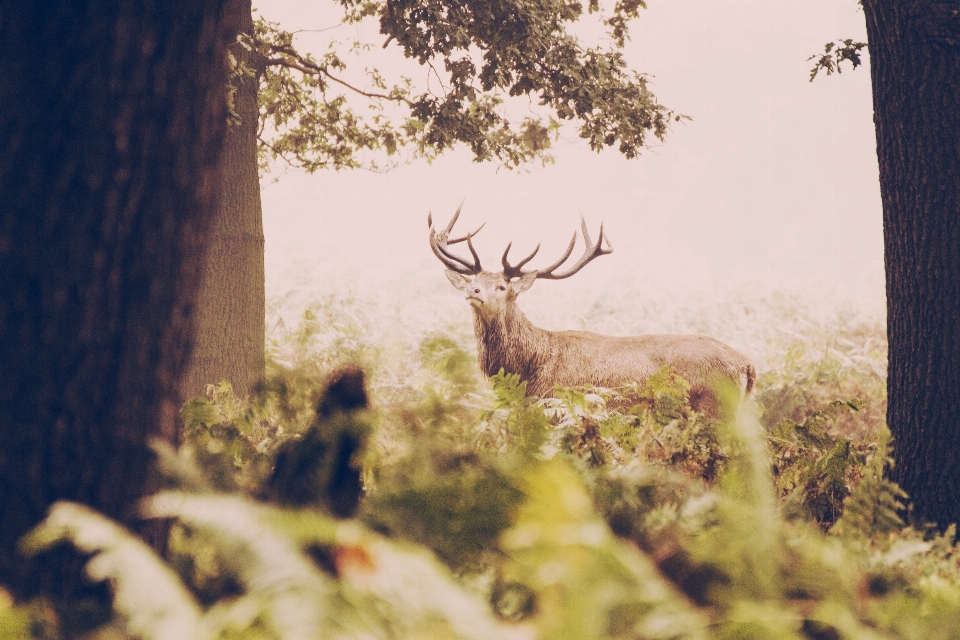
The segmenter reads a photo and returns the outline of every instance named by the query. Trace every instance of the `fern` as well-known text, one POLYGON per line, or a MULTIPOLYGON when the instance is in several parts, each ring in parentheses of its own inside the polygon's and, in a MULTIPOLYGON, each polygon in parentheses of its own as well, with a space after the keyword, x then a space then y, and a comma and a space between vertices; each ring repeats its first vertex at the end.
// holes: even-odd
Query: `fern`
POLYGON ((128 633, 133 637, 162 640, 187 640, 191 638, 238 637, 317 638, 422 637, 426 635, 471 640, 504 638, 504 631, 484 603, 461 587, 438 561, 422 550, 393 543, 352 523, 340 523, 316 512, 285 510, 258 504, 237 496, 164 492, 146 501, 143 509, 151 517, 172 517, 187 526, 205 531, 224 564, 243 584, 240 596, 219 601, 203 612, 175 573, 134 535, 83 506, 58 502, 47 519, 24 540, 24 550, 34 553, 66 541, 93 555, 86 569, 93 580, 109 579, 114 588, 114 607, 128 633), (321 571, 309 554, 310 550, 329 556, 333 575, 321 571))
POLYGON ((502 535, 500 546, 510 561, 501 568, 501 580, 524 584, 534 595, 536 612, 530 620, 544 638, 588 640, 592 638, 706 638, 707 619, 661 577, 655 565, 635 548, 614 537, 594 511, 591 498, 573 468, 561 459, 528 465, 523 477, 527 499, 521 504, 514 526, 502 535))
POLYGON ((314 511, 280 509, 229 496, 160 493, 148 502, 148 514, 158 517, 174 517, 188 525, 212 532, 217 548, 243 583, 246 600, 261 606, 264 624, 281 638, 346 637, 382 637, 387 630, 411 638, 431 630, 447 637, 468 639, 497 638, 502 631, 485 607, 456 584, 442 566, 426 552, 390 542, 353 523, 341 523, 314 511), (306 552, 327 557, 335 576, 330 576, 320 571, 306 552))
POLYGON ((69 542, 92 557, 86 566, 87 575, 95 582, 109 580, 113 589, 115 611, 126 620, 125 625, 132 635, 150 640, 182 640, 205 637, 200 635, 201 609, 173 571, 142 541, 124 528, 101 515, 79 504, 59 502, 52 507, 47 519, 22 540, 21 547, 25 553, 35 554, 61 542, 69 542))
MULTIPOLYGON (((218 550, 218 554, 228 571, 239 579, 244 589, 244 600, 228 608, 232 611, 238 607, 245 608, 256 602, 258 615, 266 629, 282 638, 317 637, 336 629, 348 619, 348 626, 364 627, 358 620, 352 620, 344 606, 338 601, 334 582, 317 570, 295 543, 265 522, 259 508, 242 498, 231 496, 197 495, 167 492, 156 495, 145 503, 145 514, 152 517, 176 518, 185 525, 210 533, 218 550)), ((222 610, 218 617, 229 618, 222 610)), ((352 635, 338 633, 342 638, 352 635)))
MULTIPOLYGON (((745 411, 739 422, 709 420, 690 409, 686 382, 664 370, 638 387, 556 389, 553 399, 530 399, 520 378, 501 373, 489 384, 478 374, 469 327, 422 312, 423 323, 399 321, 417 315, 410 305, 391 311, 339 295, 323 299, 290 330, 279 321, 272 335, 268 380, 248 399, 237 399, 224 384, 183 408, 187 442, 179 452, 157 448, 167 490, 145 503, 150 515, 173 520, 169 566, 123 530, 76 506, 60 505, 24 544, 35 550, 67 540, 93 555, 89 570, 114 584, 117 618, 107 633, 149 638, 538 638, 543 640, 629 638, 940 639, 955 637, 960 624, 960 555, 951 529, 942 535, 903 525, 906 495, 883 475, 890 463, 889 434, 882 425, 882 333, 880 325, 783 315, 781 307, 754 306, 739 321, 759 332, 756 314, 800 342, 786 353, 770 338, 771 367, 758 381, 756 397, 767 432, 745 411), (287 492, 270 490, 278 454, 299 443, 306 447, 284 477, 330 496, 335 459, 350 468, 365 492, 356 520, 337 520, 323 513, 327 499, 291 501, 287 492), (370 365, 371 409, 318 415, 324 378, 347 353, 370 365), (347 455, 337 444, 343 436, 361 445, 347 455)), ((9 605, 0 598, 0 640, 31 633, 54 639, 50 607, 9 605)), ((586 321, 616 323, 618 309, 599 306, 586 321)), ((628 321, 656 322, 672 309, 650 307, 628 321)), ((679 318, 713 334, 714 317, 679 318)))
POLYGON ((368 497, 361 516, 367 523, 398 538, 423 545, 431 549, 446 563, 456 570, 478 564, 484 554, 495 548, 497 538, 513 521, 517 507, 524 497, 510 461, 500 461, 483 452, 445 449, 434 440, 424 437, 413 441, 414 454, 395 461, 381 471, 378 490, 368 497))
POLYGON ((478 448, 499 453, 510 451, 529 456, 533 456, 541 454, 551 435, 551 425, 542 407, 537 400, 526 395, 526 383, 521 381, 519 376, 514 374, 506 374, 502 368, 491 380, 494 396, 494 401, 491 408, 481 412, 478 418, 476 441, 478 448))
POLYGON ((782 586, 779 571, 782 561, 783 532, 777 512, 773 481, 762 427, 750 411, 742 411, 737 419, 726 423, 720 433, 732 454, 720 477, 719 486, 721 499, 717 501, 715 526, 705 528, 702 546, 696 551, 699 557, 722 569, 736 589, 728 588, 717 594, 719 599, 729 606, 746 597, 756 601, 775 600, 782 596, 782 586))
POLYGON ((872 471, 867 471, 858 486, 845 501, 843 515, 837 522, 832 531, 839 534, 855 533, 870 539, 881 537, 903 528, 904 523, 899 515, 906 507, 904 501, 908 496, 896 483, 875 475, 872 471))
POLYGON ((839 416, 859 410, 859 404, 849 401, 835 401, 825 408, 813 412, 799 424, 785 420, 768 436, 773 452, 773 467, 777 491, 788 513, 795 517, 812 518, 826 530, 841 516, 845 499, 850 495, 850 491, 860 482, 864 465, 876 448, 876 443, 858 441, 833 430, 839 416))
POLYGON ((879 433, 877 449, 868 465, 863 468, 863 478, 844 503, 844 513, 831 531, 841 535, 858 535, 871 540, 878 541, 903 528, 904 523, 900 515, 906 508, 905 500, 909 497, 897 484, 883 477, 885 470, 893 461, 888 452, 890 436, 889 430, 884 426, 879 433))

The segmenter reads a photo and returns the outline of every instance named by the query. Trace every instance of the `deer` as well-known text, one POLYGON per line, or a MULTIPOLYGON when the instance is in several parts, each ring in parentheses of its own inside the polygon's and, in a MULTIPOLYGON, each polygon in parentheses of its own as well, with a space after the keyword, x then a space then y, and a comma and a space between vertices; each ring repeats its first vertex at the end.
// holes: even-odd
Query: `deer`
POLYGON ((523 268, 538 254, 540 243, 529 255, 513 265, 507 259, 513 242, 508 243, 501 260, 502 272, 491 272, 483 269, 472 239, 487 223, 459 238, 450 237, 463 207, 462 203, 448 224, 441 232, 434 229, 432 213, 428 214, 429 242, 434 254, 446 268, 445 275, 454 287, 464 293, 471 306, 480 366, 485 375, 492 376, 501 372, 518 375, 525 384, 527 396, 550 397, 556 388, 586 385, 614 389, 635 382, 641 389, 652 375, 665 368, 683 377, 690 385, 690 401, 692 409, 714 417, 721 416, 720 388, 730 385, 739 390, 738 404, 749 396, 756 378, 755 368, 747 357, 726 344, 705 335, 655 334, 628 336, 609 336, 586 331, 549 331, 535 326, 518 307, 517 298, 538 280, 562 280, 575 275, 594 259, 613 252, 612 244, 604 234, 602 222, 596 243, 592 241, 585 220, 581 214, 581 228, 585 249, 581 257, 569 267, 560 271, 571 255, 577 240, 576 230, 560 259, 545 268, 527 270, 523 268), (466 258, 453 253, 449 246, 465 242, 472 257, 466 258))

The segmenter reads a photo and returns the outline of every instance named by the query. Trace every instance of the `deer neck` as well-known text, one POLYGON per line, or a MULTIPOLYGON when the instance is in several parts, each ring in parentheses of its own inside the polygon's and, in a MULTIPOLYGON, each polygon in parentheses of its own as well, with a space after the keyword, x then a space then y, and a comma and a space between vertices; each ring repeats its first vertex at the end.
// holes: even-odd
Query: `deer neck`
POLYGON ((477 338, 480 364, 486 375, 491 376, 497 374, 502 367, 507 373, 520 375, 521 379, 530 382, 543 358, 547 345, 547 332, 534 326, 514 303, 508 303, 503 313, 485 317, 474 308, 474 325, 477 338))

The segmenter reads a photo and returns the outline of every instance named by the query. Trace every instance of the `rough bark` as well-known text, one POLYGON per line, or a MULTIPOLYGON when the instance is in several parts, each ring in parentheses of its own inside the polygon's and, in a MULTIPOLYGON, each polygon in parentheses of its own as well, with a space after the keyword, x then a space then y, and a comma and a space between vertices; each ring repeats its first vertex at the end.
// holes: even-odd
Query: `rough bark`
POLYGON ((0 191, 0 283, 0 555, 0 581, 22 595, 70 581, 69 577, 36 570, 44 564, 29 563, 15 553, 17 538, 42 519, 54 500, 80 501, 129 524, 135 502, 149 490, 149 438, 176 438, 176 394, 192 335, 191 310, 216 191, 215 166, 225 120, 224 42, 219 19, 219 0, 176 0, 161 4, 139 0, 35 2, 0 1, 0 191))
MULTIPOLYGON (((235 78, 234 111, 239 118, 227 131, 220 160, 220 193, 209 240, 209 248, 196 304, 196 332, 192 356, 181 386, 182 399, 203 395, 206 385, 229 381, 238 395, 247 395, 264 373, 264 311, 265 307, 264 240, 257 158, 257 78, 242 75, 235 78)), ((226 0, 224 11, 227 27, 233 34, 253 32, 251 0, 226 0)), ((250 69, 255 70, 257 65, 245 47, 235 45, 230 48, 236 59, 250 69)))
POLYGON ((960 520, 960 18, 956 2, 921 0, 863 0, 869 40, 883 212, 887 285, 889 357, 888 384, 888 422, 893 433, 896 464, 892 476, 910 494, 916 520, 937 522, 941 527, 960 520))

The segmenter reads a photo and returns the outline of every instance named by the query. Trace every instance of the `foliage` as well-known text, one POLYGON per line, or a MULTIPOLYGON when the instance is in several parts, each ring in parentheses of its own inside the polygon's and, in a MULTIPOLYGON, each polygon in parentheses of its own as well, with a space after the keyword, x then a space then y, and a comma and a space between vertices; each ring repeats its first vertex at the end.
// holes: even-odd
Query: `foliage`
POLYGON ((200 621, 201 610, 172 570, 142 541, 108 519, 82 505, 70 503, 57 503, 51 510, 43 525, 24 538, 21 545, 25 552, 34 554, 67 540, 81 551, 94 555, 85 567, 89 577, 94 583, 110 579, 114 595, 114 605, 118 613, 125 618, 124 623, 131 635, 159 640, 172 640, 192 636, 200 621))
POLYGON ((767 429, 774 430, 784 422, 800 423, 820 409, 829 408, 829 416, 822 416, 821 425, 858 441, 874 437, 884 422, 886 413, 886 338, 884 326, 874 323, 864 323, 832 330, 826 336, 821 329, 805 339, 777 343, 776 348, 780 351, 779 366, 762 373, 758 378, 754 395, 762 411, 761 418, 767 429))
POLYGON ((519 375, 507 374, 501 369, 499 373, 491 378, 495 401, 490 409, 480 414, 477 443, 483 449, 500 453, 512 451, 528 456, 537 454, 546 444, 551 435, 552 427, 543 408, 538 404, 536 399, 526 396, 526 383, 521 381, 519 375))
POLYGON ((834 73, 842 73, 842 62, 849 62, 854 70, 862 64, 861 51, 867 48, 867 42, 854 42, 851 38, 825 43, 824 53, 811 56, 807 60, 816 60, 815 64, 810 73, 811 83, 822 69, 828 77, 834 73))
MULTIPOLYGON (((335 637, 728 638, 948 638, 960 622, 960 567, 952 529, 944 535, 904 525, 906 496, 883 475, 891 463, 889 434, 883 425, 882 329, 862 322, 809 326, 769 345, 777 356, 758 381, 755 398, 759 421, 743 410, 738 421, 710 420, 690 409, 686 382, 664 370, 642 387, 557 389, 554 399, 529 399, 519 378, 502 372, 488 386, 479 376, 468 332, 438 324, 383 322, 351 297, 315 303, 289 326, 273 315, 268 383, 247 399, 238 399, 223 384, 183 408, 186 441, 180 451, 158 450, 168 489, 144 504, 144 515, 174 520, 167 558, 162 561, 127 532, 80 508, 62 504, 27 542, 32 549, 67 540, 92 554, 89 570, 113 584, 116 613, 111 633, 158 637, 175 624, 190 626, 180 637, 264 638, 335 637), (366 379, 371 404, 337 405, 330 398, 345 351, 374 369, 366 379), (282 451, 313 442, 301 450, 308 487, 318 499, 294 505, 276 478, 282 451), (367 493, 355 514, 335 519, 330 478, 345 467, 361 476, 367 493), (334 454, 349 435, 360 444, 345 460, 334 454)), ((39 637, 58 637, 47 608, 0 602, 0 621, 39 637)))
POLYGON ((126 627, 133 636, 147 638, 265 637, 296 638, 379 636, 392 632, 402 637, 414 637, 421 633, 440 633, 449 638, 494 638, 501 635, 492 615, 454 583, 442 568, 424 552, 390 542, 350 522, 338 522, 314 512, 281 510, 234 496, 205 493, 167 492, 152 497, 144 507, 146 516, 174 518, 186 526, 208 533, 226 568, 241 584, 242 594, 202 610, 181 582, 146 545, 128 531, 77 505, 59 503, 46 522, 27 539, 33 551, 66 538, 94 555, 87 567, 92 576, 110 579, 116 594, 114 603, 118 614, 129 620, 126 627), (328 550, 336 579, 322 571, 311 559, 311 549, 328 550), (163 570, 144 572, 144 566, 163 570))
POLYGON ((41 637, 46 634, 41 627, 41 623, 44 619, 42 610, 38 610, 38 606, 16 606, 6 591, 0 591, 0 640, 20 640, 33 637, 41 637))
POLYGON ((578 389, 558 389, 554 398, 542 400, 546 413, 555 426, 552 438, 553 450, 570 451, 592 466, 621 467, 634 463, 660 465, 709 482, 714 481, 730 454, 730 445, 721 441, 720 423, 692 410, 689 403, 689 383, 676 374, 665 369, 650 377, 644 387, 629 386, 615 390, 586 387, 578 389))
POLYGON ((885 426, 878 435, 878 440, 875 453, 860 468, 863 478, 845 500, 843 506, 843 514, 831 530, 834 534, 854 533, 878 543, 890 538, 890 534, 902 530, 904 523, 899 514, 905 510, 906 493, 894 483, 884 477, 886 469, 893 464, 893 460, 888 454, 890 432, 885 426))
POLYGON ((861 478, 865 464, 874 454, 875 444, 853 442, 850 438, 832 433, 827 428, 838 412, 857 409, 857 405, 851 402, 836 401, 827 408, 813 412, 800 423, 783 421, 770 436, 776 489, 786 511, 812 519, 827 528, 839 517, 845 500, 861 478))
POLYGON ((350 77, 345 50, 351 55, 369 50, 373 45, 356 40, 351 44, 331 40, 324 55, 316 57, 297 48, 294 35, 277 24, 258 17, 252 37, 240 40, 254 62, 236 73, 259 76, 260 125, 259 132, 261 168, 277 157, 311 172, 324 168, 381 167, 396 164, 400 150, 409 149, 411 158, 432 158, 459 143, 467 144, 477 161, 495 160, 510 169, 535 159, 550 160, 549 149, 559 133, 560 121, 577 121, 580 135, 596 151, 615 145, 628 158, 636 157, 652 135, 662 140, 671 121, 685 118, 660 105, 647 87, 646 76, 627 69, 622 50, 628 37, 628 23, 646 4, 641 0, 618 2, 607 12, 594 0, 588 6, 556 0, 521 2, 505 0, 459 3, 341 0, 346 24, 378 16, 384 49, 395 42, 407 59, 418 62, 427 84, 424 88, 408 77, 389 78, 370 66, 362 76, 350 77), (572 29, 586 13, 600 13, 613 43, 608 47, 585 47, 572 29), (511 117, 510 103, 522 100, 525 116, 511 117))

